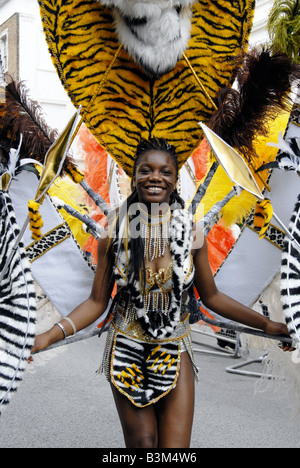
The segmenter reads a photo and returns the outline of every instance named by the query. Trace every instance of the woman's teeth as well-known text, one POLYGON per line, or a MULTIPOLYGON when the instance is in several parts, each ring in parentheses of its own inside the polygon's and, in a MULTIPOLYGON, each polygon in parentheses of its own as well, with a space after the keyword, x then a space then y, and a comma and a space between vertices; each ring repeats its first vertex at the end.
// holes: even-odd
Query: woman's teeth
POLYGON ((159 192, 163 190, 161 187, 148 187, 149 192, 150 191, 159 192))

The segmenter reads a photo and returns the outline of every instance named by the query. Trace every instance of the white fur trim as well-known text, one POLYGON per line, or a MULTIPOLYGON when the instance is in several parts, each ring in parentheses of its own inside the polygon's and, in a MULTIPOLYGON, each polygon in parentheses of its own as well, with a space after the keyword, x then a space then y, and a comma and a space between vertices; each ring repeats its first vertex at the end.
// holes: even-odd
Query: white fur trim
POLYGON ((155 74, 161 74, 165 73, 176 66, 177 61, 181 59, 182 55, 187 48, 191 33, 191 18, 192 14, 191 7, 194 2, 193 0, 177 1, 159 0, 155 2, 140 1, 136 2, 132 0, 101 0, 102 5, 113 7, 113 13, 116 24, 116 30, 120 41, 133 59, 148 71, 155 74), (129 24, 128 20, 140 19, 145 18, 145 23, 139 24, 129 24), (175 8, 179 6, 182 7, 179 14, 175 8))
POLYGON ((195 0, 139 0, 98 0, 103 6, 112 7, 118 8, 123 14, 132 17, 152 17, 160 14, 161 10, 164 10, 182 6, 183 7, 190 7, 197 1, 195 0))

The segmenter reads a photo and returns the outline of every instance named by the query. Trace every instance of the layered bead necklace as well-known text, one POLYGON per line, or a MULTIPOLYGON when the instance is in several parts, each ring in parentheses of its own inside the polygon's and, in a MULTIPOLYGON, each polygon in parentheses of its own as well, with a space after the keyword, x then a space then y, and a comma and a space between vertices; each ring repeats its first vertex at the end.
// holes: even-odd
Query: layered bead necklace
POLYGON ((171 216, 171 212, 170 207, 165 214, 159 215, 152 215, 146 211, 139 205, 140 216, 141 226, 141 234, 144 244, 144 254, 146 262, 151 262, 155 258, 164 256, 166 250, 166 246, 169 245, 169 236, 171 216))
MULTIPOLYGON (((156 258, 163 257, 166 251, 167 246, 170 245, 170 234, 171 212, 170 207, 165 214, 153 215, 146 211, 139 205, 141 233, 144 245, 144 255, 146 263, 150 262, 156 258)), ((172 275, 172 263, 170 272, 161 268, 158 273, 153 273, 151 268, 146 268, 147 272, 147 289, 144 295, 144 304, 146 313, 151 320, 159 328, 162 324, 162 319, 161 314, 167 315, 169 307, 169 293, 164 289, 164 284, 172 275), (158 291, 153 291, 152 287, 155 285, 158 287, 158 291)))

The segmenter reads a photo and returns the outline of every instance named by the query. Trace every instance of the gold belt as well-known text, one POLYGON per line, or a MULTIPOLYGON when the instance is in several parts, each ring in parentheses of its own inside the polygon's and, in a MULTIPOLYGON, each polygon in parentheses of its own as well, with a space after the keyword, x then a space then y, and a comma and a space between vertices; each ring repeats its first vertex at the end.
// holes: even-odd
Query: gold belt
POLYGON ((116 331, 121 333, 132 338, 143 342, 152 343, 164 343, 178 340, 184 338, 190 333, 189 315, 175 327, 173 334, 169 338, 157 339, 146 334, 142 328, 139 322, 135 317, 121 314, 118 310, 116 310, 112 321, 112 325, 116 331))

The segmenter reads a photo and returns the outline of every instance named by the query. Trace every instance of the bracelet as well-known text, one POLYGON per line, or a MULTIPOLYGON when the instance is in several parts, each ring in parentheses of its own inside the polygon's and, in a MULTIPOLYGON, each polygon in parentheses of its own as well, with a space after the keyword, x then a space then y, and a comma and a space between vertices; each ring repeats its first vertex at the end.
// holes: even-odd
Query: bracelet
POLYGON ((65 329, 61 323, 57 322, 55 325, 59 326, 61 329, 64 335, 64 339, 63 337, 64 341, 67 337, 67 334, 65 329))
POLYGON ((68 317, 64 317, 64 320, 67 320, 69 322, 73 329, 73 335, 69 335, 72 336, 76 335, 77 331, 76 327, 73 321, 68 317))

